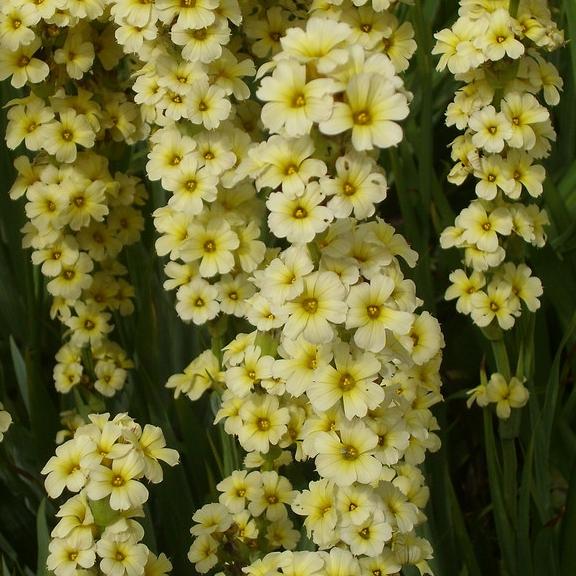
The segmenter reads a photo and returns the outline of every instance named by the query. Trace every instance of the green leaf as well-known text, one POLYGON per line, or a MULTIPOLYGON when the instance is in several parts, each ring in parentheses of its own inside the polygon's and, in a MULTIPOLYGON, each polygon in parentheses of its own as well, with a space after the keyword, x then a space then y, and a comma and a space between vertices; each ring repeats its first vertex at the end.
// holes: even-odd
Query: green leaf
POLYGON ((573 576, 568 573, 563 573, 559 571, 558 558, 555 533, 551 527, 544 527, 533 539, 533 545, 534 571, 536 575, 557 576, 573 576))
POLYGON ((37 533, 38 555, 36 576, 49 576, 50 573, 47 568, 46 561, 49 553, 48 548, 50 541, 50 535, 46 517, 46 499, 43 499, 38 509, 37 516, 37 533))
POLYGON ((533 576, 532 553, 530 538, 530 498, 532 483, 532 474, 534 450, 534 443, 532 438, 525 458, 519 494, 517 533, 518 559, 518 566, 520 571, 523 576, 533 576))
POLYGON ((1 566, 1 572, 2 576, 7 576, 9 573, 8 568, 7 566, 3 555, 0 555, 2 561, 1 566))
POLYGON ((448 497, 453 523, 453 528, 459 548, 461 561, 469 576, 482 576, 482 572, 476 559, 475 548, 470 538, 459 503, 456 496, 451 478, 447 474, 446 479, 447 499, 448 497))
POLYGON ((562 178, 558 183, 558 191, 564 200, 571 214, 576 214, 576 196, 573 192, 576 188, 576 160, 570 166, 562 178))
POLYGON ((498 456, 493 427, 492 416, 488 409, 484 409, 484 426, 485 446, 488 469, 489 482, 493 505, 493 512, 495 525, 503 560, 509 574, 513 575, 516 574, 516 556, 515 535, 506 511, 507 507, 504 498, 502 488, 502 474, 498 460, 498 456))
MULTIPOLYGON (((571 77, 573 82, 576 82, 576 47, 575 43, 576 39, 576 2, 573 0, 567 0, 562 3, 565 13, 566 23, 568 30, 568 36, 570 40, 568 46, 571 58, 571 77)), ((566 71, 568 76, 569 71, 566 71)))
POLYGON ((30 398, 28 386, 28 376, 25 362, 12 336, 9 337, 10 349, 14 370, 16 377, 16 379, 20 392, 22 398, 28 414, 30 414, 30 398))
POLYGON ((569 487, 561 529, 560 542, 560 575, 576 574, 576 477, 576 463, 574 463, 570 477, 569 487))
POLYGON ((546 453, 538 456, 545 456, 546 460, 535 460, 542 462, 548 462, 549 451, 557 408, 560 389, 560 364, 562 353, 576 328, 576 313, 574 313, 555 356, 546 389, 546 396, 542 414, 542 431, 546 453))

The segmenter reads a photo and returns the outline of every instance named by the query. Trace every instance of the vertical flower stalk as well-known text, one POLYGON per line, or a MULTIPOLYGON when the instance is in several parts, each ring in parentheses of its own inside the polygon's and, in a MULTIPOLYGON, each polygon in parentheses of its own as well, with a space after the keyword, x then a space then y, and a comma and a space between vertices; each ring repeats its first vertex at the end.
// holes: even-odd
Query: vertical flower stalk
POLYGON ((149 495, 143 480, 158 484, 164 478, 160 460, 172 466, 178 463, 178 452, 167 447, 161 428, 149 425, 143 428, 125 413, 110 419, 108 414, 90 414, 88 422, 78 427, 72 438, 59 446, 41 472, 46 475, 45 488, 50 498, 58 498, 65 490, 75 493, 63 503, 56 514, 59 520, 52 532, 46 567, 57 576, 66 576, 78 573, 112 576, 143 576, 147 574, 162 576, 170 572, 173 566, 163 553, 156 557, 143 542, 144 530, 136 518, 144 516, 142 508, 149 495))
POLYGON ((111 340, 113 314, 123 316, 133 313, 133 289, 125 277, 127 272, 120 255, 123 247, 138 241, 143 224, 140 208, 147 196, 140 180, 115 168, 115 159, 146 134, 137 107, 127 96, 120 51, 113 41, 113 29, 106 21, 106 3, 102 0, 86 2, 38 2, 24 0, 3 4, 0 14, 0 80, 9 79, 12 87, 24 90, 24 96, 8 102, 6 141, 9 148, 24 152, 14 161, 18 177, 10 191, 11 199, 25 198, 25 209, 28 222, 24 228, 24 247, 32 249, 32 262, 40 268, 52 299, 51 316, 59 319, 66 328, 66 342, 57 354, 54 381, 58 392, 65 393, 78 386, 110 396, 123 387, 131 362, 119 345, 111 340))
POLYGON ((110 0, 110 8, 116 29, 115 36, 125 52, 134 56, 135 64, 134 98, 150 131, 150 148, 146 170, 149 180, 159 183, 168 201, 153 212, 154 223, 159 235, 156 244, 157 255, 170 258, 165 266, 167 290, 176 290, 177 312, 183 320, 199 325, 215 320, 220 313, 242 318, 248 299, 255 291, 246 278, 263 260, 266 246, 259 239, 263 201, 257 198, 254 185, 241 176, 238 167, 252 141, 251 134, 245 127, 254 122, 259 112, 247 100, 251 92, 243 79, 255 75, 254 63, 244 52, 241 43, 230 44, 232 32, 243 19, 237 2, 197 2, 189 4, 165 1, 129 8, 121 0, 110 0))
POLYGON ((546 2, 507 1, 487 2, 473 0, 460 2, 459 17, 452 27, 436 33, 437 42, 433 52, 439 55, 438 70, 448 69, 462 85, 446 112, 446 124, 464 132, 451 142, 452 158, 455 163, 447 179, 452 183, 461 186, 472 177, 476 197, 457 217, 454 224, 441 234, 442 248, 456 247, 464 252, 464 268, 453 271, 445 298, 455 300, 458 312, 471 316, 473 322, 494 342, 498 372, 471 392, 469 404, 475 401, 482 407, 494 402, 498 417, 508 419, 512 408, 520 408, 527 402, 528 392, 522 382, 524 373, 513 379, 502 334, 513 328, 521 314, 537 312, 543 290, 541 283, 527 264, 527 246, 542 247, 546 241, 545 227, 550 221, 538 202, 542 194, 545 169, 540 162, 548 156, 556 136, 547 106, 557 105, 563 83, 555 67, 542 55, 564 45, 563 35, 553 21, 546 2))
MULTIPOLYGON (((420 312, 415 283, 404 277, 403 265, 414 266, 418 256, 401 236, 376 213, 388 191, 386 175, 377 162, 378 150, 400 144, 411 98, 400 77, 416 47, 411 26, 395 17, 396 2, 372 2, 317 3, 307 12, 284 3, 272 8, 219 6, 199 2, 190 8, 160 1, 151 8, 152 31, 138 53, 144 63, 133 87, 153 130, 147 173, 168 192, 168 203, 154 212, 159 255, 168 257, 166 289, 176 289, 176 310, 184 321, 211 326, 215 344, 167 381, 168 387, 194 401, 207 391, 218 396, 216 418, 245 451, 244 469, 235 471, 218 485, 219 502, 206 505, 195 514, 189 558, 201 574, 217 569, 226 574, 290 573, 327 574, 335 571, 392 573, 411 563, 427 573, 432 551, 428 541, 416 535, 429 494, 419 467, 429 450, 438 450, 437 423, 429 408, 441 400, 439 370, 443 340, 438 322, 427 312, 420 312), (299 551, 302 525, 316 552, 299 551), (313 468, 317 473, 297 486, 290 480, 313 468), (256 76, 255 101, 242 75, 256 76)), ((116 18, 129 17, 113 9, 116 18)))

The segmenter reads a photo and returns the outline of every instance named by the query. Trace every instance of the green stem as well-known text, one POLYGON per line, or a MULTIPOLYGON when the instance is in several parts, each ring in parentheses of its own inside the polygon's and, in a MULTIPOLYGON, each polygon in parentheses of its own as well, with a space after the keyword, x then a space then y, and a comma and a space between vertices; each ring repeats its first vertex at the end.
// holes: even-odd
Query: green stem
MULTIPOLYGON (((518 465, 516 447, 516 439, 519 434, 519 411, 514 411, 507 421, 500 421, 499 428, 499 435, 502 458, 502 470, 501 485, 503 501, 508 519, 508 524, 514 538, 517 532, 517 483, 518 465)), ((512 376, 508 353, 504 339, 491 340, 491 345, 498 372, 509 382, 512 376)))
POLYGON ((518 464, 517 460, 516 443, 514 438, 507 438, 502 436, 502 427, 499 431, 501 445, 503 464, 503 473, 502 484, 504 499, 508 514, 511 526, 516 533, 517 525, 517 489, 518 485, 517 480, 517 472, 518 464))
POLYGON ((498 339, 496 340, 491 340, 491 346, 494 357, 496 364, 497 371, 508 381, 510 380, 511 376, 511 371, 509 358, 505 343, 503 339, 498 339))
POLYGON ((519 4, 519 0, 510 0, 509 8, 509 12, 512 17, 514 18, 517 16, 518 12, 519 4))
POLYGON ((420 144, 418 157, 419 169, 419 187, 425 212, 423 220, 424 229, 422 239, 423 249, 427 243, 430 218, 428 216, 430 209, 434 171, 433 160, 433 106, 432 97, 433 93, 432 78, 431 50, 430 41, 432 34, 423 13, 422 0, 418 0, 415 4, 415 18, 414 22, 416 39, 418 47, 417 57, 418 67, 418 89, 422 98, 420 113, 419 140, 420 144))
MULTIPOLYGON (((492 413, 488 410, 483 410, 485 446, 490 489, 493 505, 493 514, 499 545, 506 574, 512 576, 516 575, 516 554, 515 531, 511 519, 506 501, 506 494, 503 488, 505 484, 504 479, 510 476, 510 472, 501 471, 499 462, 492 421, 492 413)), ((504 454, 505 460, 510 455, 504 454)))
POLYGON ((420 228, 419 240, 417 248, 420 255, 418 270, 418 285, 426 301, 425 305, 428 310, 435 313, 435 303, 434 290, 428 251, 429 250, 432 207, 432 199, 435 174, 434 157, 433 65, 431 57, 432 48, 431 41, 433 37, 429 18, 425 16, 423 8, 423 0, 417 0, 414 7, 414 22, 416 41, 418 46, 417 57, 418 72, 417 76, 418 90, 421 99, 419 115, 418 178, 418 184, 421 208, 418 212, 420 228))

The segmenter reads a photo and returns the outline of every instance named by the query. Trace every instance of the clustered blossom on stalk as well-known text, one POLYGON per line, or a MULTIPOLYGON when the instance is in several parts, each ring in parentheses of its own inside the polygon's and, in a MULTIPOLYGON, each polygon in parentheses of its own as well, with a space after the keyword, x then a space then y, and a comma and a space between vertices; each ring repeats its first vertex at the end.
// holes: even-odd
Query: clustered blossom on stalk
POLYGON ((113 26, 108 24, 103 0, 80 2, 69 0, 9 0, 0 6, 0 80, 10 79, 12 87, 25 90, 25 95, 8 103, 6 141, 9 148, 26 150, 14 161, 18 176, 9 194, 14 199, 26 197, 25 211, 29 221, 24 228, 24 247, 32 249, 32 262, 41 268, 48 292, 53 296, 51 314, 67 327, 67 340, 57 355, 54 379, 57 390, 65 394, 78 385, 94 388, 105 396, 111 396, 124 385, 131 362, 121 348, 108 337, 113 328, 112 314, 129 315, 133 310, 133 288, 125 278, 127 270, 118 258, 123 247, 138 241, 144 223, 139 208, 144 202, 146 193, 139 179, 112 168, 114 158, 125 154, 129 147, 145 136, 145 126, 141 120, 138 106, 131 101, 126 91, 126 79, 118 72, 110 79, 110 71, 120 69, 122 52, 113 41, 113 26))
MULTIPOLYGON (((546 212, 531 200, 541 197, 546 170, 539 162, 548 156, 556 136, 547 107, 558 104, 563 82, 553 64, 545 60, 542 54, 563 46, 564 36, 553 21, 546 0, 461 0, 459 17, 452 27, 436 33, 435 53, 440 55, 438 70, 448 69, 464 86, 458 90, 446 113, 446 124, 465 132, 452 141, 452 159, 456 162, 447 179, 460 186, 472 175, 477 198, 457 216, 454 225, 442 232, 441 243, 443 248, 455 247, 464 250, 464 268, 450 274, 451 285, 446 292, 447 300, 456 299, 456 310, 470 316, 478 327, 498 326, 502 331, 511 329, 524 308, 533 313, 540 307, 539 299, 543 291, 540 281, 525 262, 525 244, 542 247, 546 240, 545 227, 549 222, 546 212)), ((519 379, 514 378, 508 383, 501 374, 494 374, 489 383, 473 389, 471 400, 482 406, 496 402, 498 416, 506 419, 510 414, 510 407, 519 408, 527 402, 528 392, 519 379), (502 402, 508 405, 507 409, 500 408, 502 402)))
POLYGON ((60 520, 51 533, 47 566, 56 576, 70 576, 75 574, 117 576, 163 576, 171 571, 172 565, 163 553, 156 557, 143 542, 144 530, 136 518, 144 516, 142 506, 148 499, 149 492, 142 480, 158 483, 164 478, 160 460, 172 466, 178 463, 178 452, 167 447, 161 428, 147 424, 144 429, 125 413, 110 419, 110 414, 92 414, 87 417, 90 422, 78 427, 72 438, 61 444, 42 470, 46 475, 45 488, 51 498, 58 498, 66 489, 74 494, 60 506, 57 516, 60 520))
POLYGON ((441 400, 439 370, 443 340, 438 322, 428 312, 419 312, 415 284, 404 277, 400 260, 414 267, 417 255, 395 229, 376 215, 376 205, 387 197, 387 178, 377 162, 378 150, 399 144, 411 97, 399 76, 416 48, 410 23, 400 23, 393 13, 397 1, 314 3, 309 13, 288 0, 269 8, 252 3, 205 1, 187 5, 166 1, 128 7, 119 0, 112 5, 119 42, 143 61, 134 85, 135 96, 152 131, 147 173, 169 193, 167 205, 155 210, 158 254, 168 256, 166 289, 176 289, 176 310, 183 320, 223 330, 222 314, 247 320, 254 331, 235 335, 223 351, 205 350, 166 385, 194 401, 209 389, 220 396, 216 418, 247 452, 245 466, 218 484, 219 502, 205 506, 194 515, 193 542, 188 556, 199 572, 278 574, 394 573, 410 563, 426 573, 433 550, 414 530, 423 522, 428 491, 419 468, 427 451, 438 449, 437 423, 429 408, 441 400), (307 460, 314 464, 319 477, 308 484, 290 482, 291 470, 307 460), (317 552, 299 551, 301 521, 317 552), (243 78, 256 76, 256 102, 243 78), (277 246, 265 247, 266 234, 277 246))
POLYGON ((12 418, 9 412, 5 410, 3 405, 4 404, 0 403, 0 443, 3 439, 5 434, 9 428, 12 422, 12 418))

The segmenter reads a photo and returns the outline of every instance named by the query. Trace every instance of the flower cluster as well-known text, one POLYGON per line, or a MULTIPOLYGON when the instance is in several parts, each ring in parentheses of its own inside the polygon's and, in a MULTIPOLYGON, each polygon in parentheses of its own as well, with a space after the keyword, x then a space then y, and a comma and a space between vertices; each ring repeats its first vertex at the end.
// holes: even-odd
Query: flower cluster
POLYGON ((110 396, 123 386, 130 363, 119 346, 109 340, 113 314, 128 315, 133 311, 133 288, 125 278, 127 270, 118 259, 123 247, 136 242, 143 227, 143 219, 139 210, 145 199, 146 193, 139 179, 113 169, 114 159, 146 135, 138 106, 130 101, 125 90, 126 82, 119 74, 114 83, 107 79, 110 70, 118 66, 122 52, 109 40, 113 29, 104 22, 104 1, 64 2, 23 0, 5 3, 0 10, 0 80, 9 78, 14 88, 26 88, 26 96, 8 102, 6 141, 10 149, 25 148, 26 152, 15 160, 18 176, 9 194, 14 200, 25 197, 25 212, 29 221, 24 228, 24 247, 32 249, 32 262, 39 266, 46 281, 46 288, 53 298, 51 313, 67 327, 68 341, 60 352, 54 375, 56 388, 63 393, 80 384, 95 388, 105 396, 110 396))
POLYGON ((538 162, 547 157, 556 135, 546 106, 558 104, 562 81, 554 65, 544 59, 541 52, 551 51, 563 44, 563 35, 552 20, 546 0, 528 1, 500 0, 489 2, 478 0, 462 0, 458 17, 452 28, 437 32, 434 53, 440 55, 438 70, 448 69, 464 86, 458 90, 446 113, 447 124, 465 132, 452 141, 452 158, 455 162, 447 180, 461 186, 471 175, 476 181, 474 187, 477 198, 456 217, 455 224, 442 232, 441 243, 443 248, 457 247, 464 250, 464 264, 470 270, 458 269, 450 275, 451 284, 446 293, 446 299, 457 299, 457 311, 470 315, 477 327, 497 325, 504 330, 510 329, 521 314, 523 304, 531 313, 539 308, 542 285, 525 262, 525 243, 540 248, 546 241, 545 227, 548 223, 547 213, 535 203, 527 202, 542 195, 545 168, 538 162))
POLYGON ((370 159, 353 156, 339 161, 337 182, 319 190, 318 179, 327 175, 326 163, 312 157, 316 150, 315 133, 334 135, 351 131, 354 148, 361 151, 398 144, 403 134, 396 121, 406 117, 408 97, 395 73, 405 69, 415 48, 410 24, 400 24, 390 12, 374 10, 356 3, 315 9, 315 17, 306 21, 306 14, 288 2, 271 8, 206 1, 188 6, 167 2, 133 6, 119 0, 110 0, 111 14, 117 27, 115 36, 127 54, 137 54, 140 62, 133 88, 143 117, 153 132, 146 170, 150 180, 159 182, 168 195, 168 202, 153 213, 159 235, 156 245, 158 255, 167 256, 165 289, 176 289, 177 311, 181 318, 199 325, 216 318, 220 312, 240 318, 246 314, 245 301, 256 292, 247 277, 264 261, 266 248, 260 239, 264 207, 261 192, 271 188, 279 191, 268 199, 274 206, 268 224, 274 234, 291 241, 295 233, 325 230, 330 220, 353 213, 360 218, 374 214, 374 204, 385 196, 385 185, 370 159), (251 54, 256 60, 275 53, 274 59, 262 66, 260 76, 273 72, 262 80, 257 95, 265 106, 249 100, 250 90, 243 78, 257 74, 251 54), (300 197, 308 210, 302 221, 290 222, 285 213, 296 211, 293 198, 300 197), (348 192, 338 191, 338 183, 349 178, 348 192), (264 142, 259 118, 272 136, 264 142), (233 37, 231 26, 243 25, 233 37))
POLYGON ((4 404, 0 403, 0 443, 3 439, 5 434, 9 428, 12 422, 12 418, 9 412, 5 410, 3 405, 4 404))
POLYGON ((203 182, 196 175, 211 175, 211 191, 195 201, 177 201, 175 192, 156 214, 159 252, 169 256, 167 288, 177 288, 177 310, 183 319, 201 324, 225 313, 247 319, 254 331, 236 334, 223 350, 206 350, 166 385, 194 401, 208 390, 219 396, 216 418, 246 451, 245 470, 237 470, 219 484, 219 504, 208 504, 197 512, 189 557, 201 574, 216 568, 233 575, 241 569, 248 574, 331 574, 343 570, 356 574, 365 569, 389 574, 410 563, 425 571, 432 552, 429 543, 414 533, 423 520, 428 491, 419 468, 427 451, 438 449, 437 423, 429 408, 441 400, 439 370, 443 340, 438 322, 428 312, 420 312, 415 284, 404 276, 403 265, 415 266, 417 255, 393 227, 376 215, 377 206, 387 195, 387 177, 376 161, 378 149, 398 145, 403 135, 399 122, 407 116, 411 98, 399 76, 415 49, 412 28, 394 17, 395 2, 346 2, 317 6, 289 21, 285 5, 246 15, 244 29, 255 57, 274 56, 259 67, 257 97, 263 104, 237 105, 235 116, 220 120, 226 127, 205 125, 198 131, 189 129, 190 117, 156 132, 147 172, 167 183, 185 167, 192 166, 194 190, 203 182), (227 157, 219 149, 204 156, 205 144, 238 133, 247 107, 259 116, 266 135, 253 125, 217 176, 207 163, 227 157), (264 227, 263 204, 267 210, 266 225, 278 247, 264 249, 246 265, 246 230, 253 229, 255 244, 264 227), (318 479, 296 486, 290 481, 292 469, 313 463, 318 479), (296 552, 302 523, 317 552, 296 552))
POLYGON ((255 110, 245 102, 251 93, 243 78, 255 75, 255 66, 240 44, 228 47, 233 28, 242 21, 241 9, 237 3, 211 0, 190 3, 166 1, 141 4, 119 0, 109 0, 110 11, 116 29, 115 36, 121 48, 135 59, 133 93, 143 119, 151 131, 150 146, 146 171, 150 181, 158 181, 168 198, 168 202, 154 211, 154 223, 159 235, 155 248, 160 256, 168 256, 170 261, 165 266, 167 290, 177 289, 177 311, 182 319, 202 324, 215 318, 220 311, 240 317, 244 314, 244 300, 255 292, 247 282, 247 275, 264 259, 265 245, 260 240, 259 208, 253 184, 241 183, 236 168, 252 141, 244 126, 244 121, 249 122, 255 110))
POLYGON ((290 550, 295 548, 301 537, 287 513, 296 493, 289 480, 274 470, 258 471, 237 470, 218 484, 217 488, 220 493, 219 503, 208 504, 199 509, 193 516, 195 525, 190 531, 195 538, 187 556, 199 573, 206 573, 221 560, 228 559, 238 567, 249 563, 248 557, 252 551, 279 548, 290 550))
POLYGON ((135 518, 143 516, 142 506, 148 499, 149 493, 142 480, 158 483, 164 478, 160 460, 172 466, 178 463, 178 452, 167 447, 161 428, 147 424, 143 429, 125 413, 110 419, 109 414, 93 414, 88 417, 90 422, 77 428, 72 438, 59 446, 42 471, 46 475, 45 488, 51 498, 58 498, 65 489, 75 494, 60 506, 57 516, 60 520, 52 532, 47 567, 57 576, 68 576, 77 573, 112 576, 139 576, 150 575, 161 576, 171 571, 172 565, 163 553, 156 557, 142 541, 145 532, 135 518))
POLYGON ((470 407, 474 401, 482 408, 491 404, 495 404, 497 416, 501 419, 507 419, 510 417, 512 408, 521 408, 526 405, 529 397, 529 393, 521 380, 517 377, 513 377, 507 382, 503 375, 497 373, 493 373, 488 382, 484 382, 468 392, 469 398, 466 404, 470 407))

